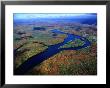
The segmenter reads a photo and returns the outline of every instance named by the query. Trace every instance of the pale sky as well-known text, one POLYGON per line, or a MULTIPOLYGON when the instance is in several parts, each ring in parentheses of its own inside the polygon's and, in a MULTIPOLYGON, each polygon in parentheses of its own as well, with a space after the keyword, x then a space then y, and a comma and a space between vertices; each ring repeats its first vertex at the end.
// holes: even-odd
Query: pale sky
POLYGON ((72 13, 74 14, 70 13, 68 14, 64 13, 60 14, 56 13, 55 14, 51 13, 53 14, 47 13, 36 13, 38 14, 32 13, 15 13, 14 15, 14 19, 27 19, 40 18, 58 18, 71 17, 83 17, 81 16, 86 17, 95 15, 96 17, 96 14, 84 13, 72 13))

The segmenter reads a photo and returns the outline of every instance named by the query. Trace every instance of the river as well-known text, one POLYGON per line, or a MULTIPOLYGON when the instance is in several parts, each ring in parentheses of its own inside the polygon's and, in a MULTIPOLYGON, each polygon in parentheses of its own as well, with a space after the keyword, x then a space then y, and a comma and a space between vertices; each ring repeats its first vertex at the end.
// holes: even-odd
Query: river
POLYGON ((49 46, 47 49, 42 52, 38 54, 33 56, 23 63, 16 69, 14 70, 14 74, 17 75, 23 75, 31 69, 40 63, 47 59, 63 50, 78 50, 86 47, 91 45, 90 41, 83 37, 76 35, 63 32, 57 29, 53 29, 52 31, 51 29, 51 32, 59 34, 66 34, 67 36, 64 40, 63 42, 53 45, 49 46), (59 48, 68 42, 72 40, 72 42, 75 38, 79 39, 85 42, 83 46, 80 46, 72 48, 71 47, 69 48, 59 48))

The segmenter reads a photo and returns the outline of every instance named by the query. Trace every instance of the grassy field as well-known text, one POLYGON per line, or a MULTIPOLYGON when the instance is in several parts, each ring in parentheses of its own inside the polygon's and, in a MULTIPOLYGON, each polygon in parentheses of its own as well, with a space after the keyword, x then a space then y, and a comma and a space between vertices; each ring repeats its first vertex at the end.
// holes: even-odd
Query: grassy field
POLYGON ((84 45, 84 41, 81 41, 80 39, 76 39, 76 37, 74 41, 70 41, 68 42, 64 45, 59 48, 68 48, 73 47, 71 48, 82 46, 84 45))

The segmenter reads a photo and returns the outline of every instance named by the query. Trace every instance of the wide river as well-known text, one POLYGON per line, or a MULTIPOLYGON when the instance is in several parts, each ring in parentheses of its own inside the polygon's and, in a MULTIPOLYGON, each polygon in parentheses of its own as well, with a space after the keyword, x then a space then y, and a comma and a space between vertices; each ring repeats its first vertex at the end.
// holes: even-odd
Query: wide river
POLYGON ((38 54, 33 56, 26 61, 22 64, 16 69, 14 70, 14 74, 17 75, 22 75, 29 71, 31 69, 35 66, 47 59, 63 50, 78 50, 86 47, 91 45, 90 41, 83 37, 76 35, 62 32, 62 31, 55 29, 53 30, 51 30, 51 32, 59 34, 66 34, 67 36, 64 40, 63 42, 53 45, 49 46, 47 49, 42 52, 38 54), (75 38, 80 39, 82 41, 84 41, 84 45, 82 46, 80 46, 72 48, 71 47, 69 48, 59 48, 68 42, 70 41, 74 41, 75 38))

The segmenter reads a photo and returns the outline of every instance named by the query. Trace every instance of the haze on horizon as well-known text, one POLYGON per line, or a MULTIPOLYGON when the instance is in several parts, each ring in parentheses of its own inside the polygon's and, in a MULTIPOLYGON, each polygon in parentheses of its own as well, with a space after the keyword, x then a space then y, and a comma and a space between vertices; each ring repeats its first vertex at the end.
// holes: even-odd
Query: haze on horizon
POLYGON ((95 17, 98 15, 95 13, 15 13, 13 14, 14 20, 30 19, 36 19, 49 18, 86 18, 95 17))

